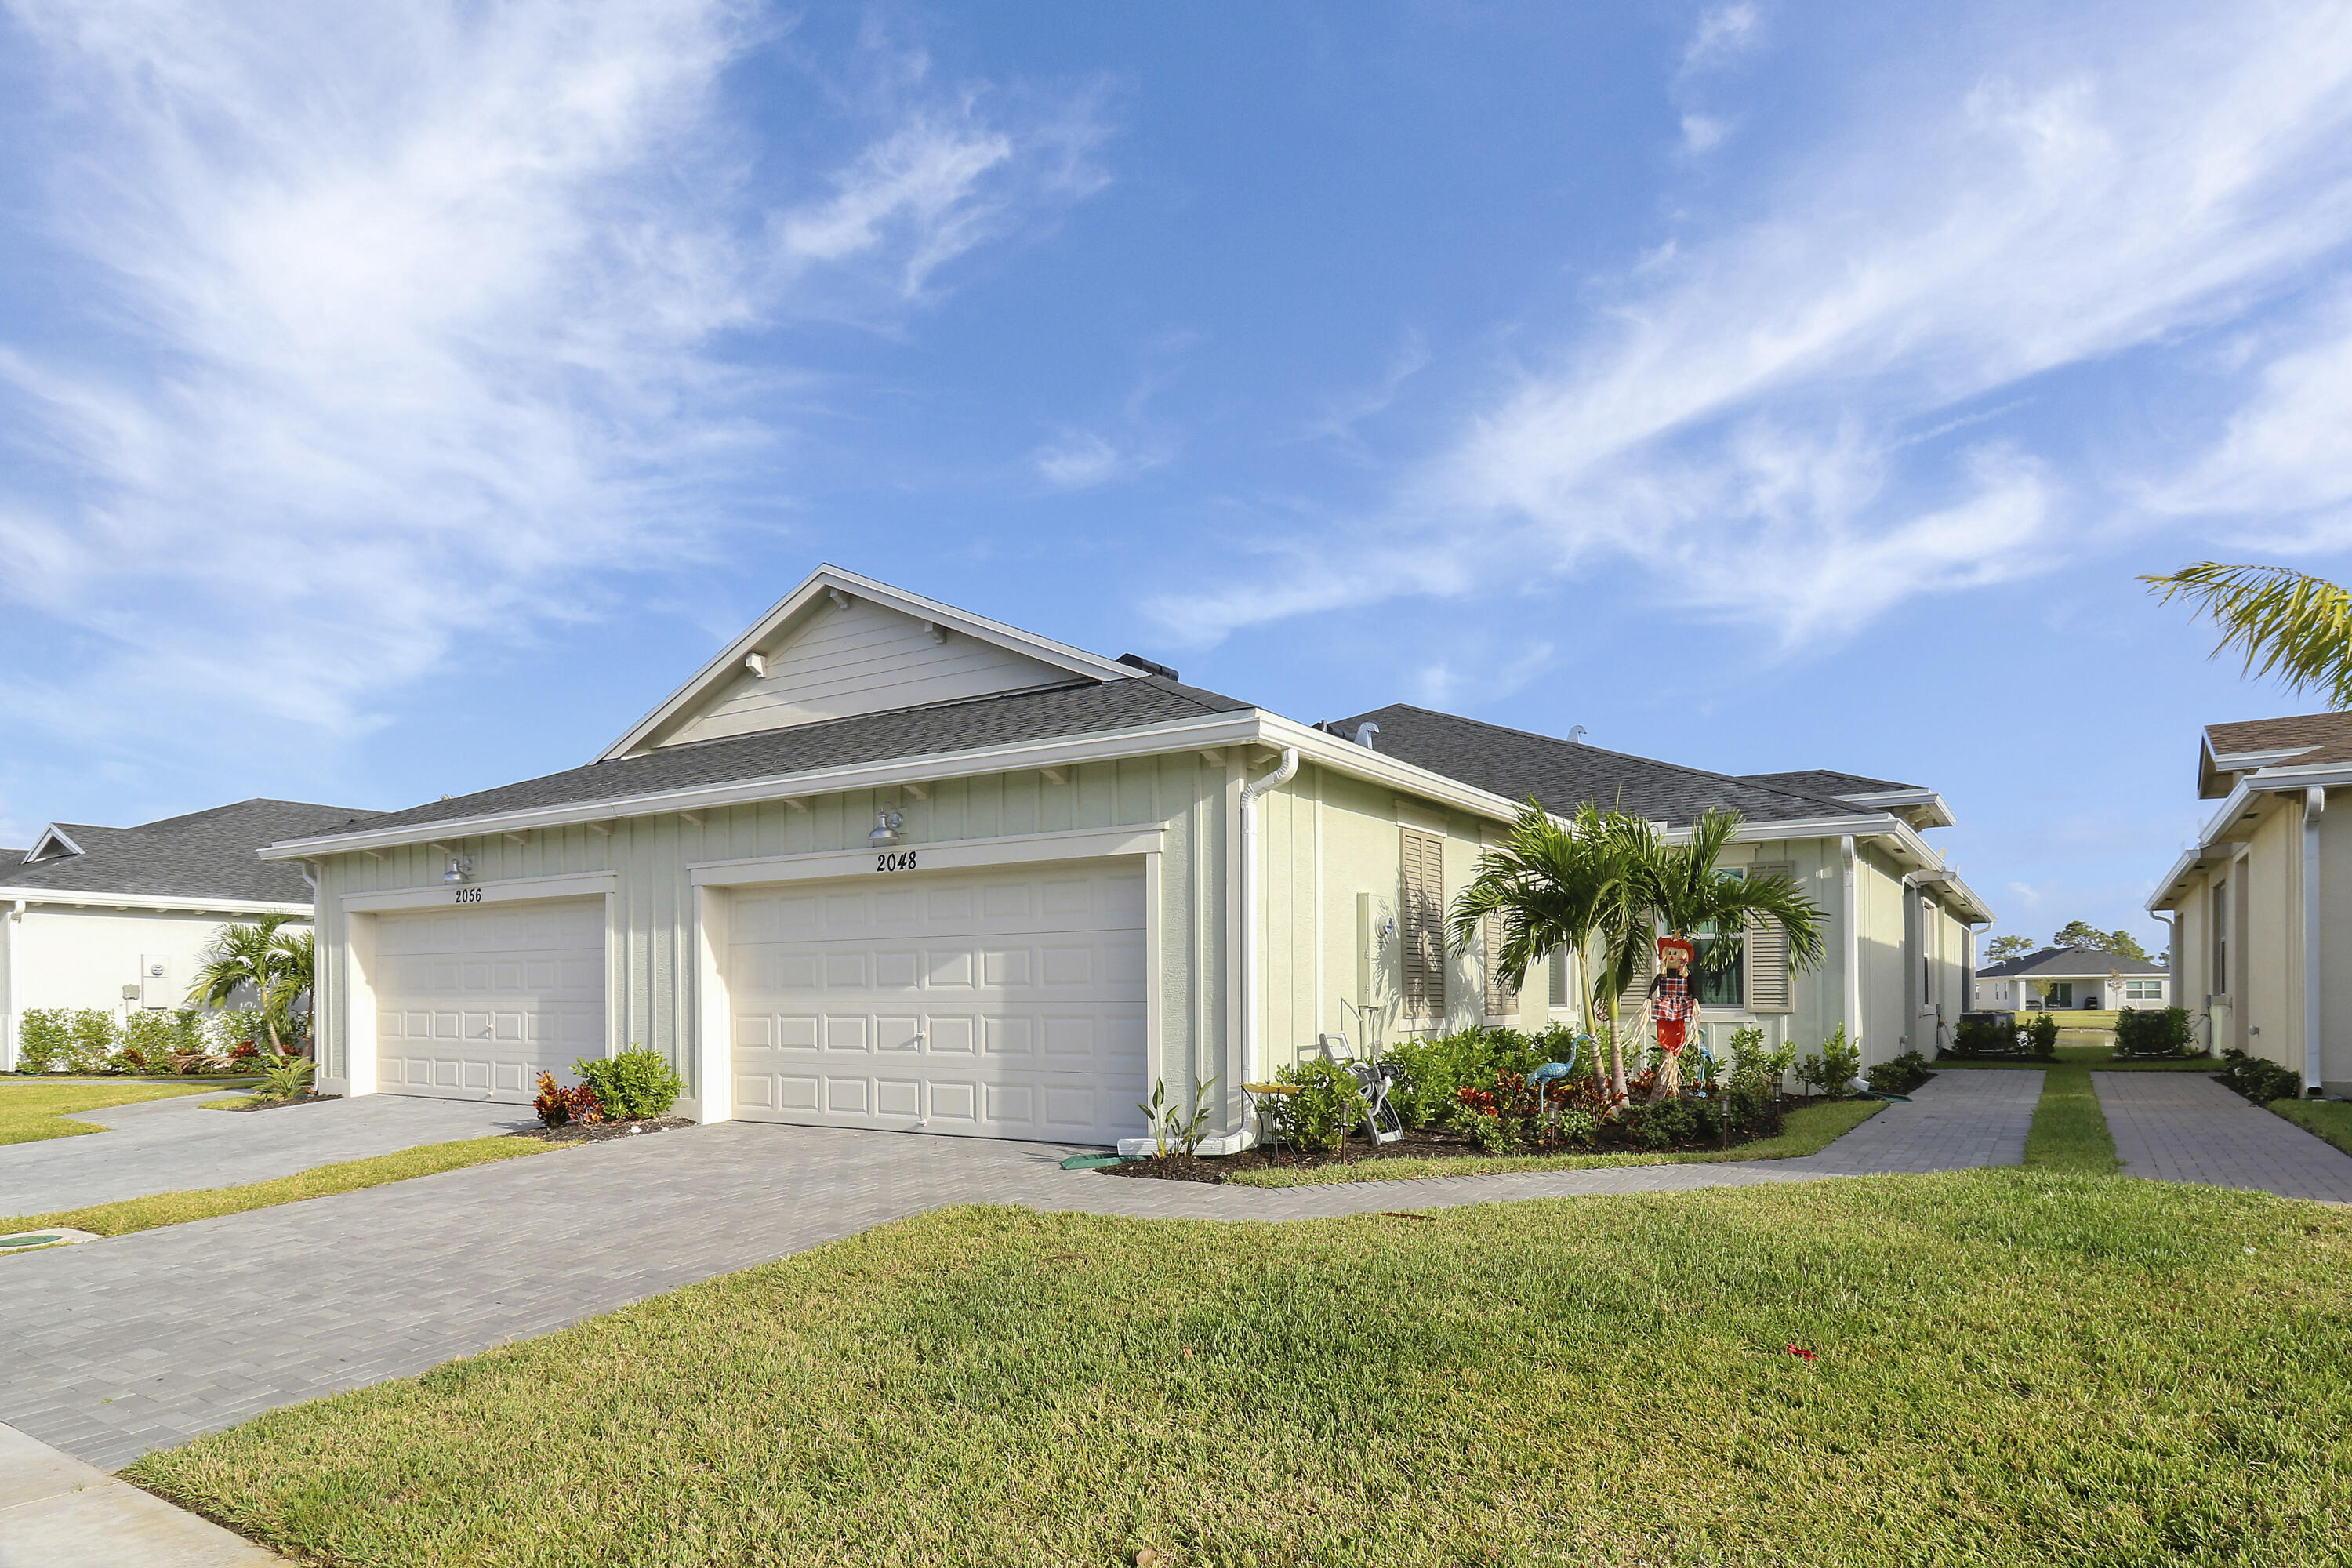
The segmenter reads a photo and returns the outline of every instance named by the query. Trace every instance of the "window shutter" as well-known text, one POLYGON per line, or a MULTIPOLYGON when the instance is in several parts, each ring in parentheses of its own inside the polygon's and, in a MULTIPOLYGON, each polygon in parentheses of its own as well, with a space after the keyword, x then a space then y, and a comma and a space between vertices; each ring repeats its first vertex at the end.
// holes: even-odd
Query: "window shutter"
POLYGON ((1409 829, 1402 829, 1402 907, 1400 931, 1403 967, 1403 999, 1406 1016, 1418 1020, 1442 1020, 1445 1015, 1444 913, 1443 838, 1409 829))
MULTIPOLYGON (((1788 1013, 1793 1010, 1787 932, 1777 921, 1751 916, 1747 926, 1745 947, 1745 986, 1747 1009, 1754 1014, 1788 1013)), ((1751 878, 1776 876, 1793 879, 1794 868, 1790 863, 1758 864, 1751 868, 1751 878)))
POLYGON ((1565 948, 1552 950, 1549 957, 1549 1005, 1555 1009, 1566 1009, 1570 1004, 1570 952, 1565 948))
POLYGON ((1630 1019, 1646 1003, 1648 985, 1655 966, 1655 946, 1654 938, 1643 945, 1633 976, 1620 995, 1618 1004, 1621 1017, 1630 1019))
POLYGON ((1502 973, 1501 954, 1506 938, 1505 921, 1498 915, 1489 914, 1484 919, 1482 934, 1484 950, 1484 1012, 1489 1017, 1508 1017, 1518 1012, 1518 988, 1506 984, 1502 973))

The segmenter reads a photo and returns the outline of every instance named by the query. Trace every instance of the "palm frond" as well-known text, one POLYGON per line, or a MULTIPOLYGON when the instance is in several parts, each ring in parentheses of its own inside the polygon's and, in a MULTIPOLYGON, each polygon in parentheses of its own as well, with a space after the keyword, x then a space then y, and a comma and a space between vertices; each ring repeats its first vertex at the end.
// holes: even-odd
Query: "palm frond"
POLYGON ((2173 574, 2141 577, 2165 604, 2182 597, 2222 629, 2213 657, 2237 647, 2243 650, 2245 674, 2255 679, 2275 677, 2293 690, 2319 690, 2334 709, 2352 708, 2352 593, 2329 581, 2283 567, 2200 562, 2173 574))

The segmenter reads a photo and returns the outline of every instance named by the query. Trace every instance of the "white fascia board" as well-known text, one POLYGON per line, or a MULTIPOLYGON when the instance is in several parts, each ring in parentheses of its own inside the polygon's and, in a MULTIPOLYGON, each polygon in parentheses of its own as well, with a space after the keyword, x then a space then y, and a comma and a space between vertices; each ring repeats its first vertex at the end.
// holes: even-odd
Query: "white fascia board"
POLYGON ((2182 852, 2158 885, 2159 890, 2143 904, 2143 909, 2152 915, 2174 908, 2174 895, 2182 879, 2203 858, 2204 847, 2200 845, 2182 852))
POLYGON ((311 904, 245 900, 206 899, 162 895, 10 887, 0 883, 0 902, 21 902, 35 906, 45 904, 172 912, 204 912, 226 914, 281 914, 308 919, 312 913, 311 904))
POLYGON ((2212 755, 2212 762, 2218 771, 2254 771, 2288 762, 2319 749, 2315 743, 2262 751, 2212 755))
POLYGON ((779 627, 830 589, 862 598, 1093 679, 1134 679, 1144 673, 1129 666, 940 603, 825 563, 765 614, 744 633, 639 721, 596 760, 610 761, 625 755, 719 679, 731 678, 745 658, 779 627))
POLYGON ((1886 791, 1838 795, 1833 798, 1844 803, 1860 806, 1891 809, 1918 806, 1927 807, 1934 820, 1930 826, 1956 826, 1957 819, 1943 797, 1934 789, 1886 791))
POLYGON ((1266 745, 1278 748, 1297 747, 1304 760, 1368 782, 1463 809, 1467 814, 1505 823, 1514 819, 1519 805, 1516 802, 1307 725, 1261 710, 1264 722, 1258 738, 1266 745))

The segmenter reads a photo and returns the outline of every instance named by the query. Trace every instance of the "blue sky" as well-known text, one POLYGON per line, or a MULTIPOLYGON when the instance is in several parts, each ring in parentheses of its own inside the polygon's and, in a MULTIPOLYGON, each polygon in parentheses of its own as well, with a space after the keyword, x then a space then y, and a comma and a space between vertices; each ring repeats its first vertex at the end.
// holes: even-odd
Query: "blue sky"
POLYGON ((2309 706, 2245 682, 2133 578, 2210 556, 2352 571, 2352 19, 2342 4, 1843 6, 1772 4, 812 6, 691 3, 283 5, 0 0, 0 843, 56 819, 126 823, 259 794, 389 808, 584 762, 822 559, 1110 654, 1132 649, 1303 721, 1405 700, 1732 772, 1829 765, 1942 788, 1962 822, 1941 837, 1965 877, 2027 935, 2078 916, 2156 935, 2137 903, 2193 829, 2197 727, 2309 706))

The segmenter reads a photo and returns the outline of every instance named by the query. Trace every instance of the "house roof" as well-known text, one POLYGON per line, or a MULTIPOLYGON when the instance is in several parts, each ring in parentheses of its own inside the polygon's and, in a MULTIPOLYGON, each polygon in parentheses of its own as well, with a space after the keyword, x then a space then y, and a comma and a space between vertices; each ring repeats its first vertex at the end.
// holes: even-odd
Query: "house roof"
POLYGON ((1976 973, 1980 979, 2023 977, 2103 977, 2111 973, 2131 976, 2168 974, 2164 966, 2147 960, 2132 959, 2093 949, 2071 948, 2046 948, 2031 954, 1979 968, 1976 973))
POLYGON ((1813 769, 1738 775, 1751 782, 1815 795, 1835 798, 1854 795, 1918 790, 1925 786, 1871 778, 1833 770, 1813 769))
POLYGON ((2352 710, 2207 725, 2200 758, 2200 797, 2219 798, 2229 794, 2232 783, 2242 773, 2260 767, 2287 763, 2302 765, 2352 762, 2352 710))
POLYGON ((1322 726, 1349 738, 1364 723, 1378 725, 1375 750, 1515 801, 1532 795, 1552 814, 1565 816, 1586 803, 1626 811, 1675 826, 1691 826, 1706 809, 1736 809, 1752 823, 1852 818, 1854 805, 1819 794, 1620 752, 1400 703, 1322 726))
POLYGON ((1249 709, 1248 703, 1158 676, 1140 676, 862 715, 681 745, 599 762, 533 779, 375 816, 365 824, 371 829, 403 827, 547 806, 580 805, 900 758, 1067 737, 1249 709))
POLYGON ((127 828, 59 822, 41 837, 44 847, 62 837, 80 848, 26 863, 22 853, 0 859, 0 893, 12 889, 308 904, 313 896, 297 867, 260 860, 257 850, 283 839, 334 830, 370 818, 374 813, 346 807, 257 798, 127 828))

